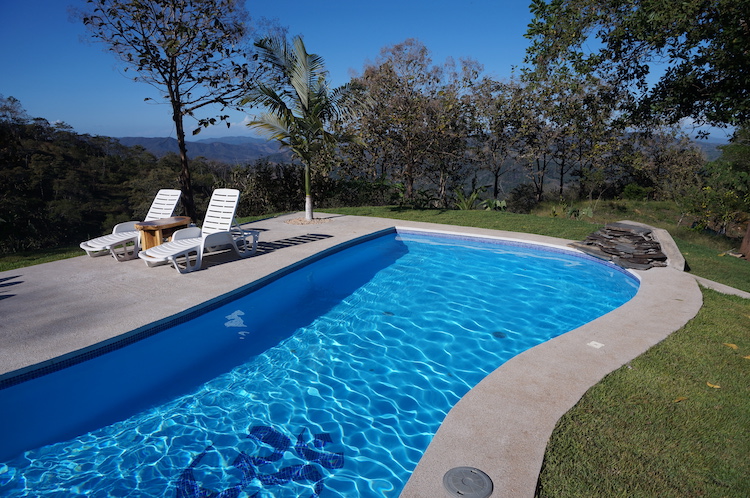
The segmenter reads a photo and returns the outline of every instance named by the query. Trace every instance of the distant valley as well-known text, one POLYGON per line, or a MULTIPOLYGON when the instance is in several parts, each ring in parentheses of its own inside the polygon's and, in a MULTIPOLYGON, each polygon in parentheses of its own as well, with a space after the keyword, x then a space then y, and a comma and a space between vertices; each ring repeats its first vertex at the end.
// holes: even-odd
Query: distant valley
MULTIPOLYGON (((233 165, 245 165, 262 158, 267 159, 271 162, 285 162, 291 160, 288 152, 280 150, 279 145, 275 142, 258 138, 234 136, 230 137, 213 138, 187 142, 188 157, 193 158, 200 157, 233 165)), ((178 144, 175 138, 121 137, 116 139, 122 144, 129 147, 134 146, 141 146, 156 156, 161 157, 169 153, 178 153, 178 144)))

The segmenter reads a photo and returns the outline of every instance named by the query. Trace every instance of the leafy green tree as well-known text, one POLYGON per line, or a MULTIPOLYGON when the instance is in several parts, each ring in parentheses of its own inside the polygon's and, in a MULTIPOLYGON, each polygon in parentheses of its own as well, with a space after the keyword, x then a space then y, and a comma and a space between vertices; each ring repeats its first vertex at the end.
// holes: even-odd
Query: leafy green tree
POLYGON ((430 98, 428 105, 428 124, 433 139, 429 142, 427 160, 424 166, 425 176, 437 187, 436 198, 441 207, 447 208, 452 191, 463 193, 463 187, 468 177, 472 177, 472 170, 477 171, 470 159, 470 154, 473 126, 476 121, 473 96, 479 83, 479 75, 484 68, 472 59, 461 59, 459 67, 449 58, 441 69, 438 92, 430 98))
POLYGON ((473 161, 468 153, 471 146, 471 133, 476 119, 472 96, 479 81, 480 66, 472 60, 462 60, 459 66, 449 59, 444 65, 433 65, 428 49, 418 40, 408 39, 401 43, 383 48, 374 63, 366 66, 362 75, 354 80, 365 88, 372 102, 358 118, 356 122, 347 123, 348 129, 357 130, 367 148, 353 147, 351 161, 367 178, 377 182, 393 182, 402 194, 402 202, 410 205, 447 204, 451 191, 456 189, 470 174, 464 171, 473 161))
MULTIPOLYGON (((750 209, 750 128, 742 127, 737 131, 730 144, 722 147, 722 156, 715 161, 707 165, 703 173, 705 177, 703 188, 697 197, 694 214, 698 216, 700 225, 716 230, 720 233, 725 233, 732 224, 744 222, 750 209)), ((745 248, 750 240, 742 243, 745 248)))
POLYGON ((652 199, 661 200, 671 200, 679 203, 690 188, 701 184, 698 174, 705 164, 705 158, 698 146, 682 133, 674 129, 667 129, 657 133, 633 133, 629 137, 634 149, 634 153, 631 160, 633 178, 640 185, 653 191, 652 199))
MULTIPOLYGON (((252 80, 258 69, 246 62, 243 44, 248 34, 248 16, 243 2, 236 0, 88 0, 89 10, 79 15, 95 39, 104 43, 113 54, 126 65, 125 70, 136 69, 134 80, 150 84, 161 92, 160 98, 170 105, 181 162, 180 183, 183 194, 181 201, 188 216, 197 220, 185 135, 184 119, 209 106, 220 106, 221 111, 236 105, 236 100, 245 93, 244 82, 252 80)), ((193 133, 216 122, 218 117, 198 119, 199 126, 193 133)), ((218 120, 226 120, 229 115, 220 115, 218 120)))
POLYGON ((720 159, 722 162, 731 163, 733 168, 742 173, 750 174, 750 125, 745 125, 737 130, 729 144, 720 147, 722 153, 720 159))
POLYGON ((632 97, 628 110, 633 121, 641 123, 653 116, 664 118, 669 123, 676 123, 687 117, 699 123, 739 125, 750 119, 750 71, 750 2, 734 0, 686 0, 678 2, 643 0, 532 0, 531 9, 534 16, 526 35, 533 41, 527 52, 527 60, 538 73, 563 65, 581 74, 596 74, 614 86, 629 89, 632 97))
POLYGON ((520 164, 535 191, 536 202, 542 202, 547 177, 553 164, 554 152, 554 143, 558 133, 553 124, 545 117, 545 110, 550 103, 544 99, 539 98, 542 94, 534 91, 534 87, 529 85, 522 85, 519 97, 520 106, 516 108, 518 112, 516 119, 518 127, 514 143, 514 157, 520 164))
POLYGON ((304 166, 305 200, 306 220, 313 220, 311 184, 311 168, 317 159, 326 153, 328 149, 342 143, 351 143, 357 139, 353 134, 341 134, 330 131, 330 123, 354 114, 360 101, 354 85, 350 83, 333 89, 329 87, 323 57, 308 53, 301 37, 296 36, 290 44, 286 37, 269 37, 256 42, 260 59, 270 68, 270 74, 266 81, 258 81, 242 101, 246 104, 263 107, 267 110, 248 123, 249 127, 257 129, 268 138, 276 140, 301 160, 304 166))

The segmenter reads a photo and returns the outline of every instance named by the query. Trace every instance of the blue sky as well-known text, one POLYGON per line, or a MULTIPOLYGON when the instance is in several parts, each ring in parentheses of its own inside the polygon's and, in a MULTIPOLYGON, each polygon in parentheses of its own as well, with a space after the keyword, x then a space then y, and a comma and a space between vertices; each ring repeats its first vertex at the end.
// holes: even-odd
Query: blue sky
MULTIPOLYGON (((69 20, 68 7, 85 7, 85 0, 0 0, 0 94, 17 98, 31 117, 42 117, 52 122, 63 121, 73 127, 76 132, 109 136, 175 136, 167 105, 144 102, 145 97, 157 98, 159 93, 149 85, 134 82, 126 76, 118 62, 101 44, 93 43, 82 24, 69 20)), ((527 41, 523 36, 531 17, 528 0, 470 0, 461 2, 442 0, 325 0, 316 2, 297 0, 271 1, 247 0, 247 7, 252 17, 277 18, 280 24, 288 27, 290 35, 302 34, 308 51, 324 57, 333 85, 345 84, 353 73, 361 73, 366 62, 375 60, 382 48, 413 38, 420 40, 432 53, 433 63, 442 64, 447 57, 459 58, 470 57, 484 65, 486 74, 502 80, 511 77, 513 67, 522 63, 527 41)), ((251 135, 250 130, 240 123, 247 117, 241 113, 233 113, 231 129, 222 124, 203 131, 195 139, 224 136, 251 135)), ((193 130, 193 123, 186 121, 186 130, 193 130)))

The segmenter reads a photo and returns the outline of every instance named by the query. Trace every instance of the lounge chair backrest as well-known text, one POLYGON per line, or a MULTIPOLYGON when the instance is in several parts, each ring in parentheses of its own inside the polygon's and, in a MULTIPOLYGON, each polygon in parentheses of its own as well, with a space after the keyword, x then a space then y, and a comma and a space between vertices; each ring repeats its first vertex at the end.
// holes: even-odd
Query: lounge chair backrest
POLYGON ((219 232, 227 232, 231 229, 234 219, 239 199, 240 192, 235 189, 216 189, 212 194, 202 227, 202 233, 206 235, 219 232))
POLYGON ((161 189, 158 192, 144 220, 145 221, 150 221, 159 219, 172 217, 181 195, 181 191, 173 189, 161 189))

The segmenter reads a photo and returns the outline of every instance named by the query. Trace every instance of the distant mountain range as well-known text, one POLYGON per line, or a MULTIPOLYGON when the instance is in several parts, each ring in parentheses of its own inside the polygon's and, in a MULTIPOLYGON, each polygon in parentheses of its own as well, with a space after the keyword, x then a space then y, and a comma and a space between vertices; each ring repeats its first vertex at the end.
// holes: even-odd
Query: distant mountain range
MULTIPOLYGON (((188 154, 190 158, 204 157, 209 160, 213 160, 233 165, 238 164, 244 165, 263 158, 275 163, 282 162, 288 162, 292 159, 288 151, 280 151, 279 146, 276 142, 258 138, 235 136, 229 137, 213 138, 187 142, 188 154)), ((178 153, 177 139, 171 138, 123 137, 117 139, 125 146, 141 146, 158 157, 161 157, 171 152, 178 153)), ((720 156, 721 152, 718 147, 727 143, 726 141, 702 140, 696 140, 697 144, 704 152, 709 160, 714 160, 720 156)))
MULTIPOLYGON (((290 153, 280 151, 279 145, 275 142, 259 138, 235 136, 231 137, 213 138, 187 142, 187 151, 190 158, 204 157, 204 158, 230 164, 248 164, 262 158, 267 159, 272 162, 290 161, 290 153)), ((121 137, 117 139, 121 144, 129 147, 138 145, 157 156, 161 157, 171 152, 178 153, 178 144, 175 138, 121 137)))
POLYGON ((706 155, 707 159, 710 161, 716 160, 717 158, 721 156, 722 152, 719 148, 721 146, 727 145, 729 141, 703 140, 695 140, 695 142, 703 151, 706 155))

